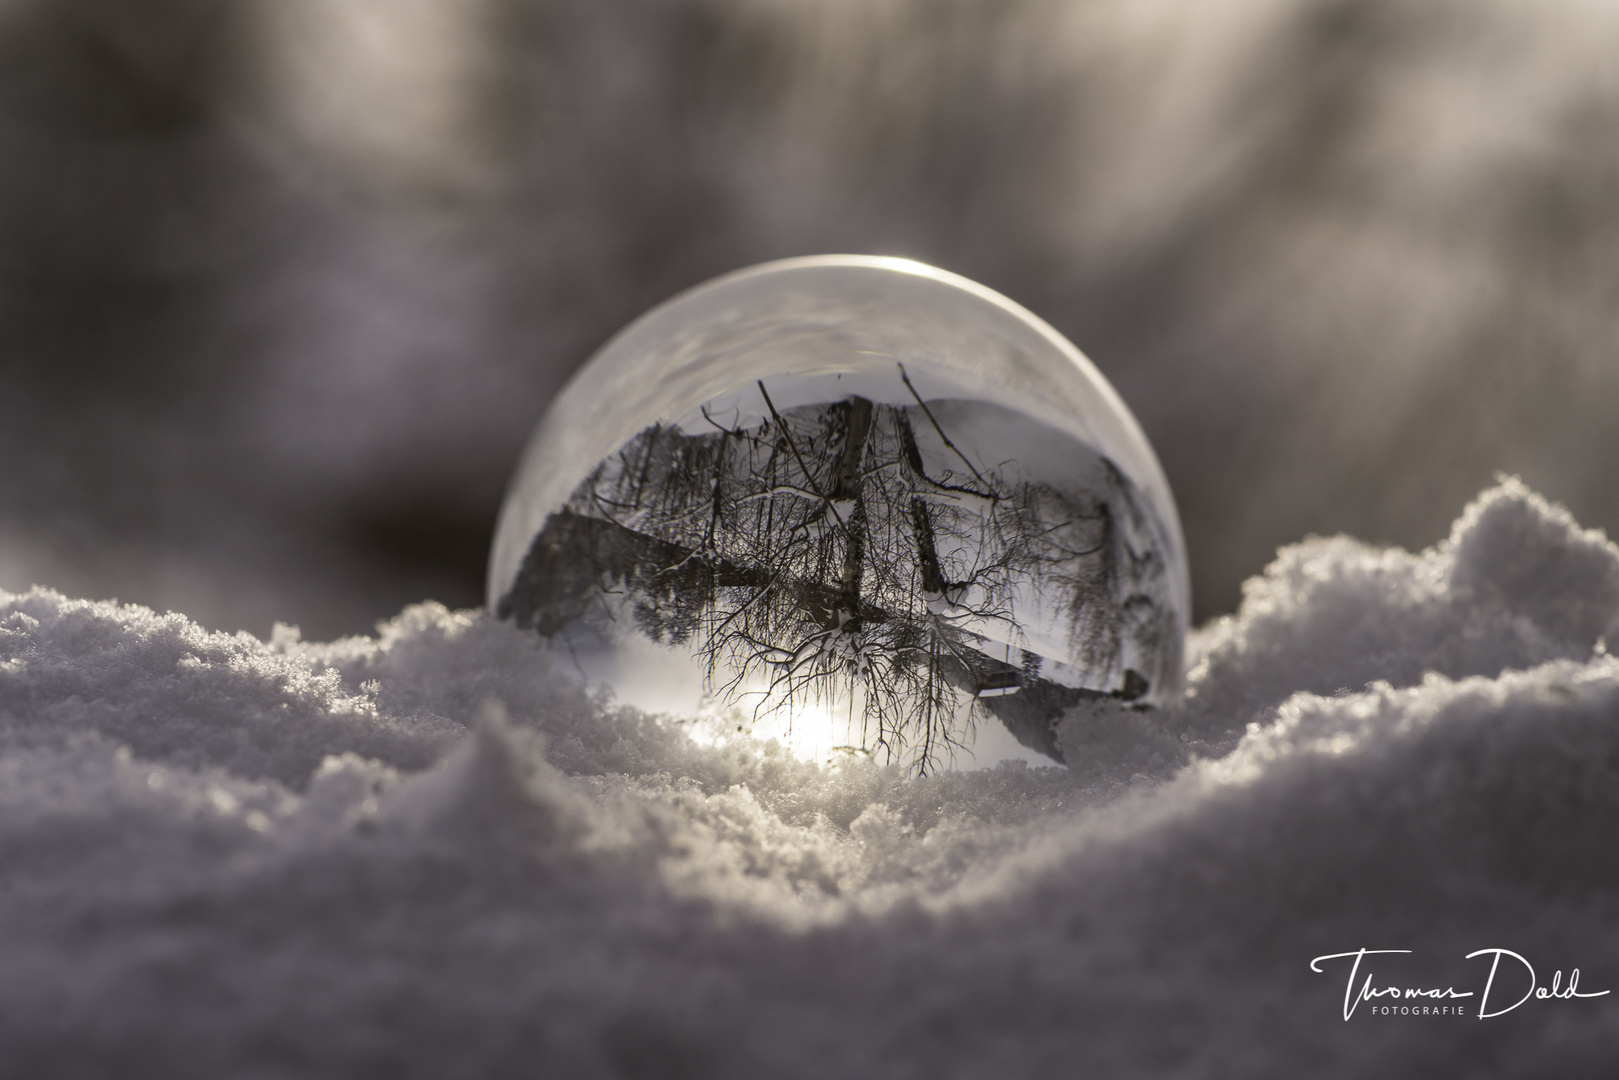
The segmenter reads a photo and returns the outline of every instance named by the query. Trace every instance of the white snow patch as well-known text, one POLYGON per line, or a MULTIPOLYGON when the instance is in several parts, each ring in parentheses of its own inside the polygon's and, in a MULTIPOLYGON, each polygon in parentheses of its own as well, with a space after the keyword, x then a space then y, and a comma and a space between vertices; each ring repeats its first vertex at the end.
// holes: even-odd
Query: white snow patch
POLYGON ((315 645, 282 627, 268 644, 138 608, 69 600, 49 590, 0 595, 0 1067, 4 1075, 743 1077, 1597 1075, 1619 1039, 1616 997, 1530 1002, 1503 1018, 1342 1016, 1343 976, 1310 972, 1312 957, 1358 948, 1415 950, 1409 968, 1378 966, 1378 985, 1481 982, 1474 949, 1508 947, 1534 960, 1541 978, 1579 966, 1584 992, 1618 986, 1619 666, 1619 549, 1510 480, 1469 506, 1447 542, 1417 555, 1320 538, 1287 549, 1247 590, 1241 612, 1199 632, 1185 700, 1154 713, 1097 707, 1070 715, 1061 734, 1072 770, 1012 766, 917 780, 862 763, 826 770, 771 747, 594 699, 551 671, 537 640, 480 616, 419 604, 368 637, 315 645))

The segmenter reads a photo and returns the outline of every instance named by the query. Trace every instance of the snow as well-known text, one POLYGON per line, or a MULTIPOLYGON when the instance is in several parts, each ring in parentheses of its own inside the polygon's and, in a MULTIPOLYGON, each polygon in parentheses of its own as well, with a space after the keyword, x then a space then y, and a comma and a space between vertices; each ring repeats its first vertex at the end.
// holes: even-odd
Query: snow
POLYGON ((1468 506, 1447 541, 1415 555, 1334 537, 1292 545, 1247 586, 1239 614, 1196 632, 1186 698, 1165 711, 1072 714, 1061 734, 1073 770, 1015 765, 917 780, 858 763, 829 771, 701 720, 650 716, 589 694, 549 670, 539 642, 480 614, 418 604, 367 637, 316 645, 283 627, 268 641, 208 632, 182 616, 34 591, 0 595, 0 1071, 3 1075, 752 1077, 1205 1076, 1600 1076, 1619 1044, 1619 996, 1534 1001, 1498 1017, 1344 1015, 1345 971, 1312 958, 1364 948, 1414 951, 1365 961, 1379 985, 1482 987, 1488 964, 1465 954, 1507 947, 1532 961, 1543 983, 1578 966, 1582 994, 1619 986, 1613 846, 1619 807, 1619 597, 1619 548, 1510 479, 1468 506))

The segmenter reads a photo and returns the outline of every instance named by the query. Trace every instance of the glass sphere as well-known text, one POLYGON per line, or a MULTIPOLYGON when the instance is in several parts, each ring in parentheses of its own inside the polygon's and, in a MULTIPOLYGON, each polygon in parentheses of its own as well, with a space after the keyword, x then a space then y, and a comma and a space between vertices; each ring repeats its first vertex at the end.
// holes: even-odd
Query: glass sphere
POLYGON ((1076 706, 1151 707, 1179 690, 1191 588, 1174 498, 1149 443, 1117 394, 1084 355, 1040 319, 990 289, 929 266, 893 258, 829 256, 771 262, 710 281, 650 311, 613 338, 573 377, 541 420, 522 458, 500 516, 488 569, 489 609, 552 642, 564 667, 613 686, 620 699, 658 711, 708 710, 819 758, 862 753, 924 772, 1020 756, 1061 761, 1057 723, 1076 706))

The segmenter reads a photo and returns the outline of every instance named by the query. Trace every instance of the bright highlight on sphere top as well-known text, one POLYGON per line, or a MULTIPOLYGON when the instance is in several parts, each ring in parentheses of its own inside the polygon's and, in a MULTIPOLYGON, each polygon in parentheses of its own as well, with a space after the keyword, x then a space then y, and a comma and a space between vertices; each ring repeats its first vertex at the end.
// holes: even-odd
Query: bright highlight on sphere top
POLYGON ((708 711, 821 756, 868 755, 924 772, 1034 754, 1061 761, 1057 723, 1074 709, 1150 708, 1179 689, 1191 588, 1174 499, 1150 445, 1126 407, 1092 363, 1048 325, 1002 296, 958 276, 907 260, 829 255, 763 264, 710 281, 650 311, 609 341, 564 388, 532 435, 502 509, 489 565, 490 610, 544 636, 565 667, 612 686, 622 700, 662 712, 708 711))

